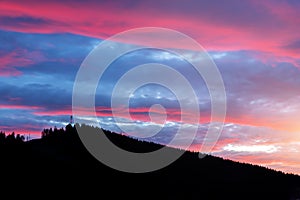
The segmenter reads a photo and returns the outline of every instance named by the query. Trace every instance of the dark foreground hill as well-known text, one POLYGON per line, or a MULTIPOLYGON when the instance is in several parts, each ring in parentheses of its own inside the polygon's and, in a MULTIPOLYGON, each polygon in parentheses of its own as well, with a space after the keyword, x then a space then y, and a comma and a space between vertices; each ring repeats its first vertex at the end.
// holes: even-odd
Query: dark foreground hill
MULTIPOLYGON (((159 199, 163 198, 172 199, 296 199, 300 199, 300 176, 286 174, 254 165, 239 163, 211 156, 206 156, 200 160, 197 153, 186 152, 178 160, 167 167, 151 173, 136 174, 120 172, 105 166, 90 155, 82 144, 74 127, 69 125, 64 129, 44 130, 42 139, 34 140, 27 142, 0 142, 1 174, 1 193, 13 197, 17 195, 32 197, 36 196, 41 199, 46 198, 52 198, 59 199, 63 198, 106 199, 159 199)), ((106 131, 104 132, 110 140, 121 148, 136 152, 149 152, 163 147, 153 143, 144 142, 106 131)), ((87 126, 81 126, 81 130, 90 130, 97 131, 97 129, 87 126)))

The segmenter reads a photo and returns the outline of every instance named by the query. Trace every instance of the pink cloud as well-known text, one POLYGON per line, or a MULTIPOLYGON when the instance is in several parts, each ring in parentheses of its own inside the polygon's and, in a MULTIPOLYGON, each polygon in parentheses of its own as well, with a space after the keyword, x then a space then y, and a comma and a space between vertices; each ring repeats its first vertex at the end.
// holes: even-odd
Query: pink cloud
MULTIPOLYGON (((297 122, 297 118, 292 119, 289 115, 291 113, 286 113, 287 117, 281 113, 275 114, 271 117, 261 114, 253 112, 248 114, 243 113, 236 115, 229 113, 225 119, 225 123, 232 123, 242 125, 246 125, 258 127, 269 127, 275 130, 283 130, 291 133, 299 131, 299 126, 297 122)), ((129 110, 130 116, 127 115, 128 110, 122 107, 114 108, 114 115, 112 112, 112 108, 100 106, 95 108, 97 117, 116 117, 125 118, 131 120, 137 120, 145 122, 150 122, 149 109, 148 107, 140 107, 130 108, 129 110)), ((175 108, 167 108, 167 121, 180 122, 187 123, 194 123, 193 115, 187 112, 183 112, 179 109, 175 108), (185 118, 185 121, 181 120, 185 118)), ((61 108, 54 110, 46 110, 45 108, 37 107, 32 107, 33 114, 39 116, 49 116, 68 115, 72 115, 72 107, 61 108)), ((75 114, 82 116, 93 116, 94 114, 91 108, 77 108, 75 114)), ((199 123, 202 124, 211 123, 211 118, 210 114, 206 113, 200 113, 199 123)), ((15 106, 10 105, 12 109, 31 109, 30 107, 17 105, 15 106)), ((152 110, 155 114, 160 115, 165 115, 159 110, 152 110)), ((5 107, 10 107, 6 105, 5 107)))
POLYGON ((6 53, 8 52, 0 52, 0 76, 16 76, 21 75, 21 72, 17 68, 24 67, 40 62, 45 59, 43 55, 40 52, 36 51, 31 51, 31 52, 25 49, 16 49, 16 50, 6 53))
MULTIPOLYGON (((287 2, 276 3, 269 1, 262 2, 258 1, 228 2, 223 5, 219 2, 193 1, 188 2, 176 1, 160 3, 149 1, 142 4, 129 1, 113 2, 74 2, 70 5, 65 3, 55 1, 47 2, 29 2, 25 4, 20 1, 9 1, 3 2, 0 11, 0 17, 8 17, 15 19, 16 23, 3 23, 2 29, 15 31, 35 33, 58 33, 67 32, 101 38, 106 38, 116 33, 132 28, 150 26, 156 26, 175 29, 183 32, 193 37, 205 47, 210 50, 239 50, 244 49, 268 52, 280 57, 300 58, 298 52, 281 48, 292 41, 299 39, 298 33, 300 28, 299 21, 300 15, 296 7, 290 6, 287 2), (18 19, 28 17, 28 21, 18 19), (61 14, 56 14, 59 9, 61 14), (41 22, 34 20, 38 18, 41 22), (80 10, 80 17, 77 16, 80 10)), ((175 47, 176 41, 171 44, 167 44, 175 47)))
MULTIPOLYGON (((151 120, 149 113, 149 107, 142 107, 130 108, 129 110, 130 116, 127 115, 128 109, 121 107, 114 108, 114 115, 112 112, 112 108, 100 106, 95 108, 97 118, 98 117, 115 117, 126 118, 130 120, 137 120, 145 122, 150 122, 151 120)), ((174 108, 166 108, 167 119, 165 120, 177 122, 190 123, 190 122, 194 123, 195 121, 194 119, 188 120, 193 117, 187 112, 181 112, 180 109, 174 108), (182 115, 186 115, 185 116, 186 121, 182 122, 182 115)), ((50 110, 40 109, 32 112, 34 114, 40 116, 49 116, 68 115, 72 115, 72 108, 63 108, 56 110, 50 110)), ((93 116, 94 112, 89 108, 75 108, 75 114, 81 116, 93 116)), ((210 115, 201 115, 199 122, 204 123, 210 122, 210 115)), ((163 113, 159 110, 150 110, 158 115, 166 115, 163 113)))

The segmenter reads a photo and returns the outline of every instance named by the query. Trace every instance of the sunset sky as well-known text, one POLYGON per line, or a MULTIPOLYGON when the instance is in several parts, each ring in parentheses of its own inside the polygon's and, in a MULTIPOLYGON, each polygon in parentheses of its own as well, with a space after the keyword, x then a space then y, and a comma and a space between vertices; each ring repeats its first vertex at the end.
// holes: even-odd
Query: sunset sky
MULTIPOLYGON (((246 0, 219 1, 215 0, 187 0, 145 1, 129 0, 107 1, 27 1, 1 0, 0 8, 0 130, 9 133, 13 131, 26 135, 30 133, 32 138, 39 137, 42 129, 46 127, 64 127, 69 121, 69 117, 72 113, 72 91, 76 74, 85 57, 103 40, 120 32, 139 27, 161 27, 177 30, 193 38, 205 48, 218 67, 223 79, 227 96, 227 112, 224 129, 218 142, 211 154, 239 161, 263 165, 288 172, 300 174, 300 0, 274 0, 270 1, 246 0)), ((177 70, 189 73, 186 64, 166 52, 145 50, 126 55, 113 64, 112 69, 107 74, 96 95, 98 117, 103 127, 114 131, 118 131, 111 114, 109 93, 114 81, 124 73, 124 69, 130 69, 139 63, 158 62, 174 66, 177 70)), ((162 103, 170 114, 164 130, 155 140, 161 143, 166 143, 172 131, 180 126, 176 116, 178 105, 172 93, 161 87, 148 86, 136 91, 131 103, 131 119, 118 117, 134 131, 142 131, 144 126, 149 125, 148 109, 154 103, 162 103)), ((197 94, 200 99, 201 116, 198 135, 192 149, 197 151, 197 140, 201 142, 202 134, 208 127, 210 114, 210 100, 206 88, 202 83, 197 94)), ((170 44, 173 48, 183 48, 175 43, 170 44)))

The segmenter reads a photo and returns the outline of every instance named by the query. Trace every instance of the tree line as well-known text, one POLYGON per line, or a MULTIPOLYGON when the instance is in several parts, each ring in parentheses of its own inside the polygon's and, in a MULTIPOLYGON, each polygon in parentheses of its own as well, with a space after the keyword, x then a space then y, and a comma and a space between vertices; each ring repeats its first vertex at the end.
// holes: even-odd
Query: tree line
POLYGON ((24 136, 19 134, 15 134, 15 132, 13 132, 10 134, 6 135, 5 132, 0 131, 0 144, 19 144, 24 142, 25 141, 25 137, 24 136))

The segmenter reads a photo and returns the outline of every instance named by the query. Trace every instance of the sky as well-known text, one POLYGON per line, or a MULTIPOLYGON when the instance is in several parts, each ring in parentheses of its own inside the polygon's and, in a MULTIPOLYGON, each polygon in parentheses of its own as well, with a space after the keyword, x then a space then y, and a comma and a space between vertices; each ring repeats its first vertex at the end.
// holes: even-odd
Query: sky
MULTIPOLYGON (((28 135, 33 138, 39 137, 42 129, 55 126, 62 127, 68 124, 72 109, 72 94, 74 81, 81 64, 88 54, 102 41, 120 32, 139 27, 161 27, 177 30, 189 36, 202 45, 216 64, 223 78, 227 99, 227 110, 224 127, 218 142, 210 153, 229 159, 261 165, 286 172, 300 174, 300 16, 300 4, 299 0, 242 1, 192 0, 182 1, 178 0, 154 1, 121 0, 117 1, 27 1, 1 0, 0 8, 0 130, 28 135)), ((181 73, 188 75, 191 82, 198 80, 194 83, 201 113, 197 135, 191 149, 196 151, 203 140, 203 135, 210 123, 219 123, 210 121, 211 102, 207 88, 201 79, 193 78, 193 72, 188 63, 165 51, 146 49, 125 54, 113 63, 99 82, 95 98, 98 120, 102 127, 115 131, 120 131, 112 115, 110 97, 115 83, 125 72, 140 64, 152 62, 161 63, 172 66, 181 73)), ((142 132, 146 126, 163 126, 149 118, 149 108, 154 104, 161 104, 166 108, 167 119, 161 132, 149 139, 163 144, 167 143, 180 126, 194 126, 187 121, 181 122, 178 115, 179 105, 175 95, 167 88, 153 84, 138 88, 129 100, 131 118, 123 117, 124 110, 120 105, 118 121, 134 132, 142 132)), ((178 49, 183 47, 175 42, 166 45, 178 49)), ((160 108, 150 110, 160 116, 160 108)), ((185 49, 192 57, 194 51, 185 49)), ((86 123, 92 123, 87 116, 86 123)))

